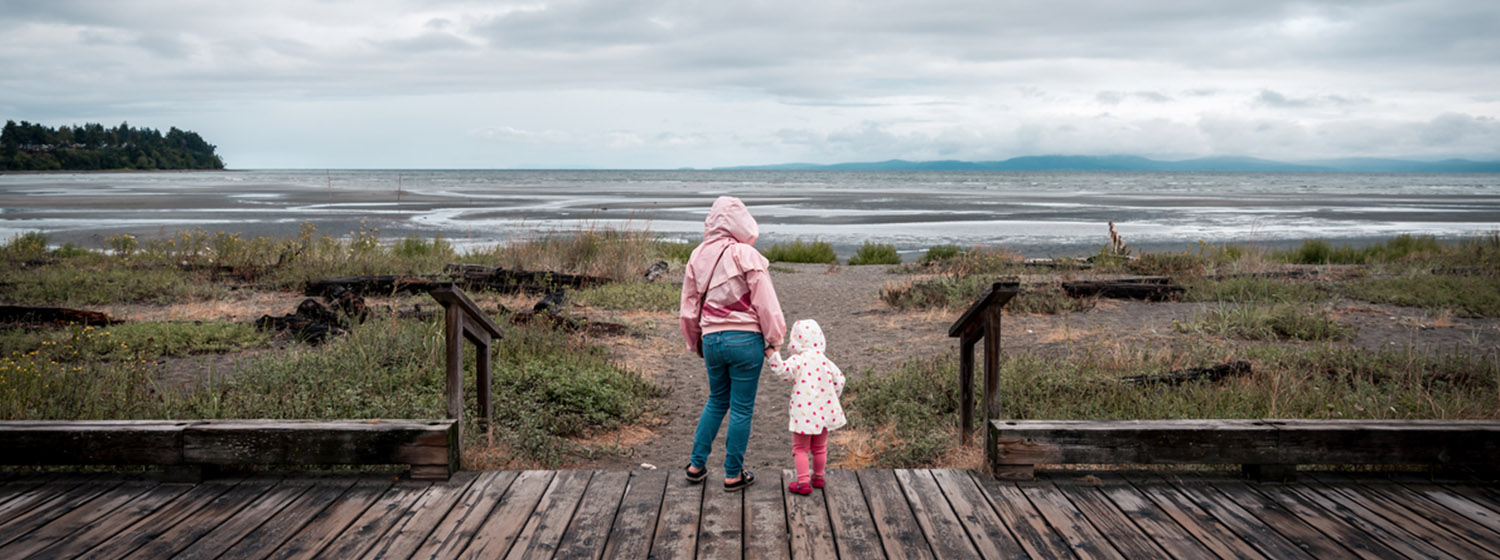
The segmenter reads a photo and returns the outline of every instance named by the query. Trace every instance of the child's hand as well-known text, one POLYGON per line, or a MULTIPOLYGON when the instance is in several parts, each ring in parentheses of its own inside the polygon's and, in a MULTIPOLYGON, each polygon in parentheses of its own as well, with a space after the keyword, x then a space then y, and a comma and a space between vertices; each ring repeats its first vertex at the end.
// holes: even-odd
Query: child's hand
POLYGON ((767 346, 764 351, 764 356, 769 359, 775 354, 779 353, 779 347, 773 346, 767 346))

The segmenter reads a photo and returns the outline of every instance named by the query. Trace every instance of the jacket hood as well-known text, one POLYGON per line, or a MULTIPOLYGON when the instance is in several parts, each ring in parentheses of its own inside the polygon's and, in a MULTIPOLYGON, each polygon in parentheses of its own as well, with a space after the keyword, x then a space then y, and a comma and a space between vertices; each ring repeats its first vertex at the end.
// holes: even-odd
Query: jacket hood
POLYGON ((704 245, 720 239, 725 239, 749 245, 753 245, 758 238, 758 225, 742 201, 736 197, 721 196, 714 202, 705 222, 703 240, 704 245))
POLYGON ((795 354, 806 352, 826 353, 826 341, 822 330, 816 320, 805 319, 796 322, 791 328, 788 338, 787 348, 790 353, 795 354))

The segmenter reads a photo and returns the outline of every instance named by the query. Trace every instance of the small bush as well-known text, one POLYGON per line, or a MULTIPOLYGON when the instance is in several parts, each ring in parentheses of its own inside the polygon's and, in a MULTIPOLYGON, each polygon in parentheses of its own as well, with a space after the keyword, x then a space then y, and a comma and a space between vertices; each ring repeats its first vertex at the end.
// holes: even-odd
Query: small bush
POLYGON ((919 262, 926 263, 950 260, 960 255, 962 248, 957 245, 950 244, 930 246, 919 262))
POLYGON ((6 258, 21 260, 38 259, 45 257, 47 253, 48 241, 47 237, 41 232, 26 232, 10 238, 1 251, 6 258))
POLYGON ((969 304, 992 285, 994 278, 982 276, 957 277, 953 276, 944 276, 932 280, 913 282, 888 282, 881 290, 879 296, 883 302, 898 309, 920 309, 961 307, 969 304))
POLYGON ((856 254, 849 259, 848 265, 888 264, 892 265, 901 263, 901 258, 899 253, 893 245, 866 242, 857 249, 856 254))
POLYGON ((837 264, 838 259, 830 243, 816 240, 810 242, 806 242, 799 238, 789 243, 777 243, 762 252, 764 257, 773 262, 816 263, 837 264))

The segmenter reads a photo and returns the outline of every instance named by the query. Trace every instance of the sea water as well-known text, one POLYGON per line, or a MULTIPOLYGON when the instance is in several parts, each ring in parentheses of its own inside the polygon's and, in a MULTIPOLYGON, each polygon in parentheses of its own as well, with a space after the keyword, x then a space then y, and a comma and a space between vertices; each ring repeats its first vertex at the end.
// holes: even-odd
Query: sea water
POLYGON ((891 244, 910 255, 937 244, 1006 246, 1029 256, 1087 255, 1108 244, 1109 222, 1133 249, 1180 250, 1203 243, 1285 247, 1310 238, 1357 246, 1403 234, 1455 237, 1487 234, 1500 229, 1500 174, 1219 173, 1156 172, 726 171, 293 170, 0 175, 0 239, 39 230, 51 240, 101 248, 108 237, 126 232, 144 238, 170 236, 183 229, 238 232, 248 235, 292 236, 306 223, 331 236, 374 229, 385 238, 441 236, 461 246, 504 243, 537 235, 603 227, 645 229, 671 239, 697 242, 712 199, 724 194, 742 197, 760 224, 761 245, 802 239, 828 241, 845 257, 866 242, 891 244))

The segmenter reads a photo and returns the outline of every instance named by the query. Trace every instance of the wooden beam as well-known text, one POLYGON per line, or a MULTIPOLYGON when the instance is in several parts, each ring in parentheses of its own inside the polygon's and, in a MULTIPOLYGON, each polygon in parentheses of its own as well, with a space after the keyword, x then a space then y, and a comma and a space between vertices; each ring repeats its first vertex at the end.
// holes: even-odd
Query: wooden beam
POLYGON ((102 420, 98 421, 0 421, 0 449, 7 450, 0 454, 0 464, 21 465, 182 465, 182 432, 190 421, 128 420, 102 420))
POLYGON ((429 294, 435 299, 446 306, 455 305, 459 306, 465 313, 481 329, 485 330, 490 336, 500 339, 503 335, 500 329, 489 317, 484 311, 460 290, 450 284, 436 287, 429 290, 429 294))
POLYGON ((960 344, 959 357, 960 397, 960 420, 959 425, 961 437, 961 445, 967 446, 970 442, 973 425, 974 366, 975 341, 965 340, 960 344))
POLYGON ((984 311, 992 306, 1002 306, 1019 293, 1019 282, 994 282, 988 290, 984 293, 950 326, 949 337, 959 337, 967 333, 980 328, 979 324, 984 317, 984 311))

